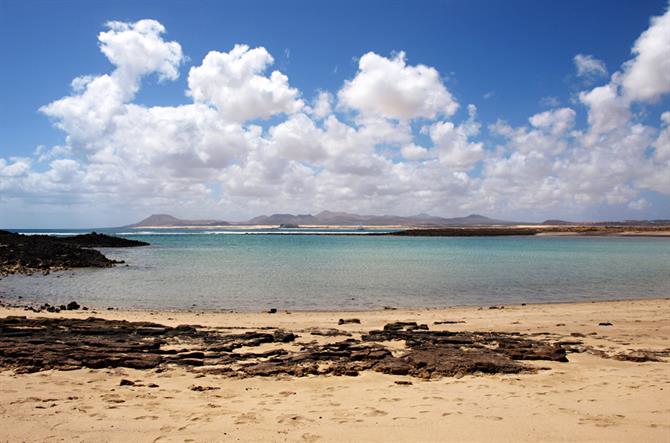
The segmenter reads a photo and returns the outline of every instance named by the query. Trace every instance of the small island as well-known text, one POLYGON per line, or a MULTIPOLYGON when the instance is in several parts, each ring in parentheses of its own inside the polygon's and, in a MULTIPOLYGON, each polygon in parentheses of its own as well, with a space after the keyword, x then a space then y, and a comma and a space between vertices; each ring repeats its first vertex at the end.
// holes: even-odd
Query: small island
POLYGON ((297 224, 291 223, 283 223, 278 227, 281 229, 298 229, 301 227, 297 224))
POLYGON ((89 248, 104 247, 134 247, 150 245, 147 243, 93 232, 93 233, 64 237, 59 237, 44 235, 26 235, 0 230, 0 276, 6 276, 12 274, 26 274, 30 275, 37 272, 47 274, 52 271, 58 271, 72 268, 91 267, 107 268, 124 262, 110 259, 97 250, 89 248))

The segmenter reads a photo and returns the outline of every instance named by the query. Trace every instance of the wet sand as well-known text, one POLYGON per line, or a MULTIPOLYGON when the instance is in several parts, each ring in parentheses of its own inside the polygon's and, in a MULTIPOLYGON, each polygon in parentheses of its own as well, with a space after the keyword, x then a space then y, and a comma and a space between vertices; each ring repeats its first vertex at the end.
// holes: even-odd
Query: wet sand
MULTIPOLYGON (((366 371, 355 377, 331 376, 230 378, 170 365, 165 370, 85 369, 18 374, 10 370, 0 371, 0 441, 365 441, 670 441, 670 300, 655 300, 506 306, 502 309, 455 308, 360 312, 224 313, 117 311, 70 311, 58 313, 34 313, 15 308, 0 308, 0 316, 101 318, 157 322, 165 325, 196 324, 211 327, 280 327, 288 331, 305 331, 311 328, 338 328, 356 336, 394 321, 414 321, 427 324, 431 330, 519 332, 557 340, 578 340, 584 343, 584 352, 568 352, 568 363, 541 361, 524 363, 545 369, 532 373, 504 375, 469 375, 431 380, 366 371), (661 361, 622 361, 610 357, 635 354, 651 352, 661 361), (339 318, 358 318, 360 323, 338 325, 339 318), (119 386, 122 379, 131 381, 134 385, 119 386), (435 325, 445 321, 465 322, 435 325)), ((309 336, 321 340, 331 338, 309 336)))

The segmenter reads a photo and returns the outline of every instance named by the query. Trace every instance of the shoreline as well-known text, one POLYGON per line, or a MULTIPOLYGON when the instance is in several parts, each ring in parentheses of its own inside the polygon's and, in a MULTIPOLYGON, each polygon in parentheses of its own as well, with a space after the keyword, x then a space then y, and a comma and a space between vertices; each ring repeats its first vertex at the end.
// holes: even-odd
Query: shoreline
POLYGON ((388 307, 364 309, 290 309, 274 308, 277 312, 272 312, 268 309, 260 310, 241 310, 225 309, 219 310, 185 309, 135 308, 127 308, 86 306, 87 309, 63 310, 59 312, 35 311, 30 309, 35 305, 25 305, 17 303, 10 303, 0 297, 0 317, 10 315, 20 316, 24 315, 30 318, 37 317, 43 314, 55 317, 63 316, 69 318, 76 318, 93 314, 106 318, 115 319, 123 317, 139 318, 145 315, 161 317, 167 315, 188 318, 196 317, 237 316, 252 317, 261 316, 269 321, 289 315, 302 316, 336 316, 340 314, 368 316, 391 317, 411 315, 449 313, 461 314, 476 312, 496 311, 501 313, 513 311, 572 306, 578 309, 588 306, 599 305, 607 306, 620 304, 653 303, 667 304, 670 310, 670 294, 666 297, 650 297, 615 298, 599 300, 572 300, 537 302, 528 302, 486 305, 481 305, 408 306, 388 307))
MULTIPOLYGON (((107 312, 149 314, 194 314, 201 315, 210 314, 214 315, 239 314, 255 315, 327 314, 339 313, 354 314, 379 313, 399 313, 429 311, 443 311, 456 309, 471 310, 489 310, 560 305, 603 304, 643 301, 660 302, 670 300, 670 291, 668 297, 660 296, 646 297, 634 296, 627 298, 616 297, 612 298, 592 299, 587 298, 539 301, 521 301, 492 303, 439 305, 431 306, 390 306, 372 307, 368 309, 354 308, 349 309, 340 307, 329 309, 315 309, 285 308, 278 305, 270 305, 256 309, 201 309, 196 306, 182 309, 174 309, 139 307, 121 307, 108 305, 102 306, 81 303, 81 300, 68 300, 62 303, 77 302, 87 309, 78 311, 99 314, 107 312), (277 311, 271 313, 272 308, 277 311)), ((52 301, 46 299, 32 302, 22 296, 18 296, 0 292, 0 313, 4 309, 15 310, 19 312, 48 313, 44 310, 34 310, 45 304, 51 305, 52 301)), ((10 276, 12 278, 40 278, 40 276, 18 274, 10 276)), ((80 269, 66 269, 67 272, 75 272, 80 269)))
MULTIPOLYGON (((205 371, 207 366, 168 365, 158 369, 103 368, 97 369, 51 370, 22 374, 0 369, 0 440, 49 441, 62 439, 84 441, 159 441, 207 440, 336 442, 341 441, 387 441, 390 432, 399 440, 516 441, 631 441, 666 441, 670 432, 669 362, 670 358, 670 300, 664 299, 507 305, 502 309, 462 307, 366 311, 362 312, 220 313, 129 311, 38 313, 0 306, 0 317, 11 315, 52 319, 85 319, 91 316, 110 320, 145 321, 173 327, 189 324, 224 333, 242 334, 247 331, 283 331, 295 333, 298 346, 320 346, 360 337, 393 321, 425 323, 430 331, 499 333, 564 344, 568 362, 542 360, 521 362, 534 370, 515 374, 468 374, 427 379, 364 370, 356 376, 332 375, 234 377, 205 371), (351 336, 313 335, 333 328, 351 336), (360 323, 338 323, 355 317, 360 323)), ((266 344, 241 348, 234 353, 267 353, 279 346, 298 353, 296 344, 266 344)), ((395 354, 406 352, 398 341, 381 342, 395 354)), ((191 350, 188 340, 176 346, 191 350)))

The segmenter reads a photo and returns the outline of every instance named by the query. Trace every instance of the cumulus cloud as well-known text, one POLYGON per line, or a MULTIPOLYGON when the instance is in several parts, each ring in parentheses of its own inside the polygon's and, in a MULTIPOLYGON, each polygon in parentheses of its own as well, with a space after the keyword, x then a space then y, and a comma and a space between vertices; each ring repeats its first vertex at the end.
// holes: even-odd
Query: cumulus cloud
POLYGON ((24 175, 29 171, 31 167, 29 158, 23 158, 11 157, 8 161, 4 159, 0 158, 0 177, 16 177, 24 175))
POLYGON ((476 107, 473 105, 469 105, 469 119, 462 124, 457 126, 450 122, 437 122, 425 130, 429 134, 440 162, 459 171, 466 171, 472 168, 476 163, 484 158, 485 152, 483 143, 471 141, 470 138, 476 136, 479 132, 480 126, 476 119, 476 107))
POLYGON ((363 113, 398 119, 429 118, 453 115, 458 108, 458 104, 441 80, 437 69, 423 65, 408 66, 404 51, 390 59, 370 52, 360 58, 358 72, 352 80, 346 81, 339 93, 339 99, 343 105, 363 113))
MULTIPOLYGON (((265 48, 236 45, 228 52, 212 51, 188 70, 188 103, 175 106, 145 106, 133 100, 145 78, 155 76, 160 82, 175 80, 185 59, 178 43, 165 39, 166 29, 153 19, 132 23, 110 22, 98 37, 102 54, 114 65, 110 72, 95 76, 83 75, 72 80, 70 94, 40 108, 65 133, 65 143, 36 149, 32 157, 0 158, 0 201, 4 209, 11 208, 108 205, 138 214, 173 210, 177 201, 185 216, 206 213, 216 217, 239 218, 275 211, 308 212, 324 209, 405 214, 423 212, 451 215, 473 212, 497 214, 527 214, 576 213, 600 205, 615 205, 635 211, 647 211, 652 204, 642 196, 646 190, 670 196, 670 112, 663 112, 658 127, 644 125, 631 105, 658 100, 669 91, 664 79, 666 59, 662 57, 667 15, 657 18, 633 46, 634 57, 611 76, 608 82, 579 93, 579 103, 587 110, 587 125, 580 126, 576 107, 559 107, 557 101, 545 101, 550 108, 530 116, 524 124, 512 125, 501 119, 488 126, 488 133, 483 135, 475 104, 467 105, 467 117, 455 118, 459 106, 434 67, 407 64, 404 52, 389 58, 370 52, 361 57, 354 77, 344 81, 339 91, 318 90, 313 97, 304 97, 280 71, 268 72, 274 58, 265 48)), ((584 56, 579 62, 598 65, 595 59, 584 56)))
POLYGON ((575 111, 569 108, 562 108, 557 110, 547 111, 532 116, 528 119, 532 126, 542 129, 551 133, 551 134, 560 136, 565 134, 570 129, 573 127, 576 115, 575 111))
POLYGON ((174 80, 179 76, 178 67, 183 61, 181 46, 176 42, 166 42, 160 37, 165 31, 164 26, 157 21, 145 19, 134 23, 128 23, 113 21, 107 23, 108 31, 100 33, 98 37, 101 51, 117 69, 117 75, 131 81, 151 73, 156 73, 161 80, 165 79, 174 80))
POLYGON ((602 134, 620 127, 628 122, 631 117, 629 106, 625 101, 618 93, 618 87, 614 82, 606 85, 600 86, 595 88, 590 91, 584 91, 579 94, 579 98, 582 103, 588 107, 588 121, 590 125, 591 138, 595 141, 602 134))
POLYGON ((319 91, 318 96, 314 99, 312 107, 309 110, 311 114, 317 118, 323 119, 324 118, 332 113, 333 96, 330 92, 324 91, 319 91))
POLYGON ((643 101, 657 101, 661 96, 670 92, 670 8, 664 15, 652 18, 650 27, 638 38, 633 47, 632 52, 635 57, 625 65, 622 83, 624 95, 628 100, 643 101))
POLYGON ((577 54, 573 59, 578 76, 583 77, 592 77, 607 76, 607 71, 605 63, 601 60, 595 58, 591 55, 577 54))
POLYGON ((401 154, 405 159, 410 160, 420 160, 433 157, 433 153, 425 147, 419 146, 413 143, 409 143, 411 144, 406 145, 401 148, 401 154))
POLYGON ((273 71, 269 77, 261 75, 274 60, 264 47, 251 49, 245 45, 236 45, 229 53, 212 51, 207 54, 200 66, 192 67, 189 72, 188 81, 189 88, 188 93, 196 103, 204 103, 216 107, 220 114, 229 121, 242 122, 258 118, 265 119, 279 113, 293 113, 299 111, 304 105, 300 99, 298 90, 289 86, 288 77, 278 71, 273 71))

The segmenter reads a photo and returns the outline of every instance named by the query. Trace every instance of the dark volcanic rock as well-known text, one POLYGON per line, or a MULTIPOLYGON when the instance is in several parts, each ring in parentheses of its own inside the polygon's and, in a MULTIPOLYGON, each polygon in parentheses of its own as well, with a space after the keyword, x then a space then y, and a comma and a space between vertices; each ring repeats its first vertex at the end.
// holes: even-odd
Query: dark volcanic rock
POLYGON ((69 244, 87 248, 104 247, 129 247, 148 246, 150 243, 134 240, 132 240, 114 236, 92 232, 92 233, 76 235, 74 236, 62 237, 58 239, 61 243, 69 244))
POLYGON ((103 368, 110 367, 126 367, 140 369, 154 368, 170 358, 161 356, 159 352, 160 347, 169 337, 192 338, 195 333, 146 322, 128 322, 95 318, 77 319, 6 317, 0 320, 0 367, 9 367, 25 372, 31 372, 47 369, 59 369, 75 367, 103 368))
POLYGON ((340 330, 335 328, 311 328, 302 332, 309 332, 311 335, 332 337, 337 336, 351 336, 351 334, 345 331, 340 330))
POLYGON ((428 326, 424 324, 419 325, 415 322, 396 322, 392 323, 384 325, 384 331, 396 331, 405 330, 410 331, 419 329, 420 330, 428 330, 428 326))
POLYGON ((627 361, 640 363, 645 362, 659 362, 663 361, 658 357, 663 356, 668 357, 670 353, 666 351, 637 350, 627 353, 621 353, 614 356, 613 358, 617 360, 623 361, 627 361))
POLYGON ((0 231, 0 274, 21 273, 30 273, 43 270, 60 269, 79 267, 110 267, 118 262, 108 259, 98 251, 90 249, 83 249, 77 246, 59 242, 55 237, 38 235, 32 236, 11 233, 6 231, 0 231))
POLYGON ((445 236, 450 237, 473 236, 530 236, 538 234, 541 230, 525 228, 506 228, 484 227, 467 227, 463 228, 457 227, 452 228, 436 228, 412 229, 372 235, 414 236, 445 236))
POLYGON ((210 391, 211 390, 216 390, 220 389, 219 387, 207 386, 193 385, 189 387, 190 390, 198 392, 210 391))
POLYGON ((233 377, 324 374, 355 376, 367 370, 399 375, 409 375, 426 379, 475 373, 514 373, 535 371, 532 367, 522 364, 521 360, 567 361, 565 349, 559 345, 532 339, 525 335, 513 333, 428 331, 426 326, 410 322, 389 323, 381 330, 371 331, 360 339, 348 338, 340 342, 320 344, 315 342, 304 344, 298 350, 282 348, 283 344, 294 342, 297 337, 294 333, 282 330, 267 332, 250 331, 234 334, 187 325, 171 327, 149 322, 132 322, 94 318, 82 319, 7 317, 0 319, 0 369, 10 368, 20 372, 32 372, 50 369, 71 370, 85 367, 92 368, 124 367, 146 369, 172 364, 233 377), (383 344, 388 341, 403 341, 406 349, 393 352, 383 344), (245 348, 259 346, 263 344, 275 344, 274 348, 261 352, 241 352, 245 348))
POLYGON ((383 331, 373 331, 362 337, 363 341, 381 342, 392 340, 404 340, 409 350, 405 355, 397 359, 383 362, 379 369, 383 372, 401 375, 411 375, 423 378, 432 378, 436 376, 452 376, 478 372, 487 373, 517 373, 528 369, 516 361, 519 360, 543 360, 567 362, 566 351, 559 345, 540 342, 515 333, 430 331, 406 329, 414 327, 414 323, 397 322, 385 326, 383 331))
POLYGON ((146 243, 93 233, 71 237, 58 237, 43 235, 23 235, 0 230, 0 275, 19 273, 30 274, 37 272, 47 273, 52 270, 59 270, 82 267, 109 267, 122 262, 109 259, 96 250, 86 248, 91 247, 121 247, 146 245, 146 243))

